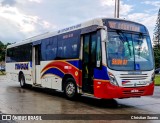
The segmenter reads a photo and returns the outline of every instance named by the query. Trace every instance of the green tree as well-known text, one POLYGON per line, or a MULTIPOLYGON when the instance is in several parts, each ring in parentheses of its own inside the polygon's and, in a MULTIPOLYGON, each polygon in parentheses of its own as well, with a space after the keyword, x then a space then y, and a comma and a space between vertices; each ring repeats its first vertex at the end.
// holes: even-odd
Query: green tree
POLYGON ((11 44, 9 43, 5 44, 4 45, 2 41, 0 41, 0 61, 5 61, 5 57, 6 47, 11 44))
POLYGON ((3 57, 4 51, 4 45, 0 40, 0 61, 4 61, 4 55, 3 57))
POLYGON ((158 15, 155 27, 154 32, 153 43, 154 41, 154 49, 155 63, 155 67, 158 68, 160 67, 160 10, 159 8, 158 15))
POLYGON ((159 49, 160 47, 160 10, 159 8, 158 15, 155 27, 154 31, 154 35, 153 40, 155 45, 158 45, 159 49))
POLYGON ((158 44, 154 46, 154 52, 155 62, 155 66, 156 68, 160 68, 160 49, 158 44))

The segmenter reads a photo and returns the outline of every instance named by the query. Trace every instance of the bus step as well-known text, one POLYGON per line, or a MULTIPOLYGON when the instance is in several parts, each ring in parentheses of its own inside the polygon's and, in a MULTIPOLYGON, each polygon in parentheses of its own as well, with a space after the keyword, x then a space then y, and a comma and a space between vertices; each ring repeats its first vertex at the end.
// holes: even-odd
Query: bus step
POLYGON ((42 87, 41 84, 35 84, 37 83, 33 84, 33 86, 40 87, 42 87))

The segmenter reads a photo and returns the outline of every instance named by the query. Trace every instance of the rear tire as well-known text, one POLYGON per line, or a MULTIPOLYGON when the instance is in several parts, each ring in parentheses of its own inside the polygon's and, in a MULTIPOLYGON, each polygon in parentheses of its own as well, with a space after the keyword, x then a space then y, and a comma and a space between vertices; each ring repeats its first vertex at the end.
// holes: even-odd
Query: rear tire
POLYGON ((21 74, 20 77, 20 86, 23 88, 27 87, 26 86, 25 79, 23 74, 21 74))
POLYGON ((76 98, 77 94, 77 90, 76 81, 75 83, 74 79, 70 78, 68 79, 67 79, 65 83, 64 92, 66 97, 71 100, 76 98))

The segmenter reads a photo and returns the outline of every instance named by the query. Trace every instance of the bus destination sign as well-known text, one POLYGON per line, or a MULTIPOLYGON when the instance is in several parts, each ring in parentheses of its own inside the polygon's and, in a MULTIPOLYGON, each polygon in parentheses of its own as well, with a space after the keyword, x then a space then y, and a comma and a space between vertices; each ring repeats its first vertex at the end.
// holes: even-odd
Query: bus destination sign
POLYGON ((108 21, 109 27, 113 29, 124 30, 137 32, 141 32, 141 28, 140 30, 141 26, 140 25, 132 23, 126 22, 124 22, 120 21, 122 22, 116 21, 108 21))

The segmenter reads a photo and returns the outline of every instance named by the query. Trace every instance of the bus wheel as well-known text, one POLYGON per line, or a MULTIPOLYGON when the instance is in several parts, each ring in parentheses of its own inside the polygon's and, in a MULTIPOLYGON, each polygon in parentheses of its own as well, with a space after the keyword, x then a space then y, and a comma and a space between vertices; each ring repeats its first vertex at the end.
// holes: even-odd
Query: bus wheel
POLYGON ((20 86, 23 88, 27 87, 26 86, 25 79, 23 74, 21 74, 20 79, 20 86))
POLYGON ((66 80, 64 91, 65 94, 68 99, 75 99, 75 98, 77 95, 77 87, 75 83, 74 79, 69 78, 69 79, 66 80))

